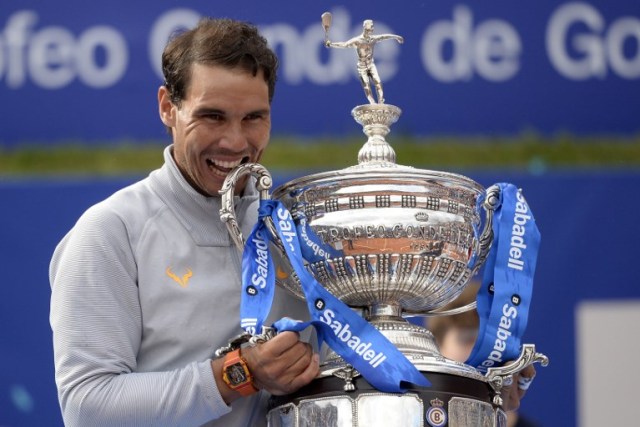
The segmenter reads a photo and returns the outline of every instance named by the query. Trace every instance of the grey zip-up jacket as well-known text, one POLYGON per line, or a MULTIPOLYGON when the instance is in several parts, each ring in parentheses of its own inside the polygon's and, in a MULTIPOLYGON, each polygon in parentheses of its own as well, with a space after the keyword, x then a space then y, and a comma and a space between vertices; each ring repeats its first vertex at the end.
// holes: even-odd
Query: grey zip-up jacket
MULTIPOLYGON (((119 191, 104 201, 88 209, 56 248, 50 267, 52 292, 50 320, 53 331, 56 380, 65 426, 93 426, 252 426, 265 424, 265 392, 237 400, 229 408, 221 398, 211 370, 210 361, 214 351, 240 332, 239 321, 241 254, 232 243, 225 227, 219 218, 220 197, 203 197, 187 183, 178 170, 167 147, 164 152, 165 164, 145 179, 119 191)), ((241 198, 236 198, 236 215, 246 238, 257 219, 257 192, 251 182, 241 198)), ((270 322, 285 315, 296 318, 307 318, 305 304, 278 289, 271 314, 270 322)))

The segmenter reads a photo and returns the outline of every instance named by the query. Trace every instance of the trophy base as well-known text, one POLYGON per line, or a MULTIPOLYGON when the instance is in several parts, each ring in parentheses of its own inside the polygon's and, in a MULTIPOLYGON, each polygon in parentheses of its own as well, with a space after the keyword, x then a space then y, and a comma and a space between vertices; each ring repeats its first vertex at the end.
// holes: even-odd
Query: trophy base
POLYGON ((411 361, 431 383, 431 387, 419 387, 407 384, 407 392, 403 394, 383 393, 374 388, 352 367, 332 350, 326 355, 319 377, 293 394, 285 396, 274 396, 269 400, 268 425, 272 427, 335 426, 391 427, 396 426, 447 426, 457 427, 480 426, 506 426, 506 414, 494 404, 496 392, 489 380, 472 367, 441 356, 432 334, 426 328, 410 323, 398 316, 400 307, 383 306, 369 309, 368 320, 411 361))
POLYGON ((267 419, 269 427, 308 427, 312 426, 335 427, 356 426, 378 427, 449 426, 453 427, 484 426, 506 426, 506 413, 491 403, 493 391, 487 383, 459 376, 440 373, 422 372, 432 385, 430 388, 410 387, 405 394, 382 393, 376 390, 362 376, 353 380, 355 388, 351 393, 343 390, 344 381, 334 377, 319 378, 292 395, 271 397, 267 419))

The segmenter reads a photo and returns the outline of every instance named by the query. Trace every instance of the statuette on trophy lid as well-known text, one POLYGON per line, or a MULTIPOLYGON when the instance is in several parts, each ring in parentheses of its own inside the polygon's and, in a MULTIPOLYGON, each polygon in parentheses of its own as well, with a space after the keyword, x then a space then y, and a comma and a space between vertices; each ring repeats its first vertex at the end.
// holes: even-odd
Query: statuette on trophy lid
POLYGON ((369 138, 358 153, 358 164, 366 167, 375 164, 379 166, 388 167, 395 165, 396 161, 395 152, 385 139, 386 135, 390 132, 390 126, 398 120, 401 114, 401 109, 396 106, 385 103, 382 84, 374 60, 374 47, 376 43, 385 40, 392 39, 400 43, 404 42, 403 37, 392 34, 373 34, 374 25, 372 20, 364 20, 362 34, 343 42, 334 42, 329 39, 329 29, 331 25, 332 17, 331 12, 326 12, 321 15, 322 24, 325 34, 325 45, 329 48, 355 48, 357 55, 357 72, 369 104, 356 106, 351 113, 354 119, 363 127, 363 131, 369 138), (377 102, 373 95, 371 80, 376 88, 377 102))
POLYGON ((334 42, 329 39, 328 32, 331 25, 332 17, 331 13, 326 12, 321 16, 323 26, 325 33, 325 46, 329 48, 355 48, 358 58, 357 69, 360 80, 367 98, 371 104, 384 104, 384 97, 382 85, 374 60, 374 48, 375 44, 381 41, 391 39, 401 44, 405 41, 402 36, 391 34, 373 34, 374 28, 374 24, 372 20, 365 20, 363 23, 363 30, 362 34, 342 42, 334 42), (371 88, 371 80, 375 87, 377 98, 377 103, 371 88))

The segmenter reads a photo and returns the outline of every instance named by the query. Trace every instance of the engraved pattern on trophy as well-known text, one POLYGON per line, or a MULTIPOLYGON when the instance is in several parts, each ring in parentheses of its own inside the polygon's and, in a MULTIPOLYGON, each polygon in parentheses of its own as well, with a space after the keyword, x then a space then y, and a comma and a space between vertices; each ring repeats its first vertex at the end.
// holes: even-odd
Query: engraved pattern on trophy
MULTIPOLYGON (((227 178, 223 187, 221 216, 237 246, 243 250, 244 239, 235 219, 233 199, 236 182, 245 174, 256 176, 261 200, 272 198, 280 201, 291 213, 294 223, 302 228, 301 238, 308 239, 318 257, 304 266, 323 287, 370 322, 432 383, 432 387, 410 387, 404 395, 379 392, 352 366, 330 348, 324 356, 319 377, 292 395, 271 397, 268 418, 269 426, 392 426, 397 425, 504 426, 506 415, 500 408, 502 388, 513 373, 533 363, 548 364, 548 359, 526 343, 519 358, 511 365, 489 369, 486 376, 467 364, 447 359, 441 355, 431 331, 403 319, 407 315, 447 315, 474 309, 475 303, 447 311, 442 308, 457 297, 485 262, 493 241, 493 214, 501 198, 500 187, 493 186, 486 190, 472 179, 453 173, 420 169, 396 164, 395 151, 385 139, 401 114, 400 108, 384 103, 382 85, 375 69, 373 50, 375 43, 387 39, 404 40, 392 34, 373 35, 373 21, 363 21, 363 34, 345 42, 330 42, 331 14, 325 13, 322 17, 326 47, 354 47, 358 55, 358 70, 369 104, 356 106, 351 113, 355 121, 361 125, 367 140, 359 151, 356 165, 341 170, 318 173, 295 179, 274 190, 270 197, 271 178, 267 170, 259 164, 239 165, 227 178), (377 92, 377 103, 371 91, 371 79, 377 92)), ((276 283, 300 298, 305 298, 298 277, 293 270, 282 245, 276 237, 274 259, 280 273, 276 283)), ((275 227, 270 218, 265 218, 267 229, 275 237, 275 227)))
POLYGON ((480 218, 473 208, 483 193, 481 187, 472 182, 460 181, 469 188, 453 190, 447 187, 454 176, 434 176, 427 180, 415 176, 417 171, 397 171, 397 177, 359 176, 355 173, 344 177, 343 181, 353 183, 348 187, 336 181, 317 182, 311 194, 307 194, 305 182, 301 182, 286 194, 276 189, 273 195, 291 209, 293 216, 305 215, 308 223, 322 242, 341 252, 344 256, 314 263, 308 266, 323 285, 339 298, 351 306, 365 306, 384 303, 400 304, 407 311, 421 311, 439 308, 458 295, 474 271, 468 264, 475 245, 474 237, 480 218), (461 215, 468 212, 475 212, 470 215, 461 215))
POLYGON ((321 406, 315 402, 314 402, 301 406, 300 414, 301 422, 300 426, 306 426, 313 427, 311 426, 337 425, 338 417, 338 407, 332 404, 328 404, 325 406, 321 406))
POLYGON ((457 426, 469 426, 488 427, 497 426, 492 405, 487 403, 472 399, 455 397, 450 400, 448 415, 450 425, 457 426))

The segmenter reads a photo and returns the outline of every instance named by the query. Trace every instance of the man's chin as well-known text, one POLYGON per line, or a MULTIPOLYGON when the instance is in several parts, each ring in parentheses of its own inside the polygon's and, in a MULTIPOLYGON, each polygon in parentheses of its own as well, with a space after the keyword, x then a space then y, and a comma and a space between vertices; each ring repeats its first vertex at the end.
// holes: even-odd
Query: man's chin
POLYGON ((211 174, 205 178, 207 179, 202 181, 201 190, 205 195, 212 197, 220 197, 220 191, 223 187, 227 176, 224 176, 211 174))
MULTIPOLYGON (((228 175, 224 177, 215 175, 217 176, 210 177, 204 185, 200 185, 199 188, 196 188, 200 193, 206 196, 213 197, 220 197, 220 192, 224 185, 226 179, 228 175)), ((236 182, 234 186, 235 192, 234 190, 235 195, 241 195, 243 192, 248 179, 248 176, 245 175, 240 178, 236 182)))

